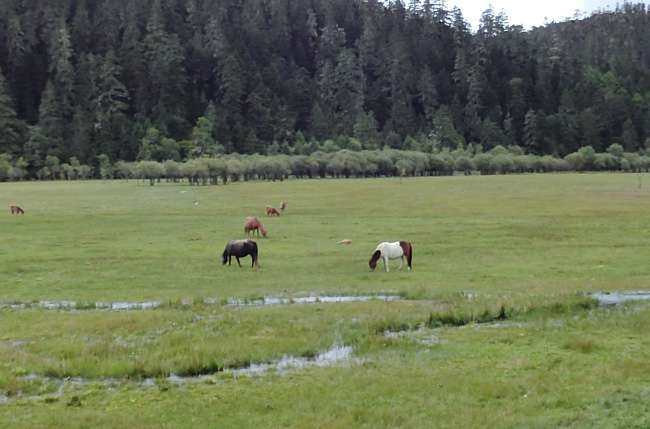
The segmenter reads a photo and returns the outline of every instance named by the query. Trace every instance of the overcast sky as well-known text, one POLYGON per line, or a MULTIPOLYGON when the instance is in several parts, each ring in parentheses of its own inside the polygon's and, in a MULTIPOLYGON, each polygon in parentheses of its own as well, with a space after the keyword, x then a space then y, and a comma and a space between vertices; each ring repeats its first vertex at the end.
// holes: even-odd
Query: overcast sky
MULTIPOLYGON (((473 31, 477 30, 481 13, 492 4, 495 13, 503 9, 510 19, 510 24, 517 25, 523 25, 526 29, 536 26, 543 25, 546 17, 550 21, 560 21, 565 18, 574 16, 576 9, 585 12, 589 12, 610 6, 611 10, 616 7, 617 0, 546 0, 538 1, 516 0, 447 0, 447 4, 450 9, 455 6, 460 7, 466 20, 470 22, 473 31)), ((650 5, 650 0, 645 2, 650 5)))

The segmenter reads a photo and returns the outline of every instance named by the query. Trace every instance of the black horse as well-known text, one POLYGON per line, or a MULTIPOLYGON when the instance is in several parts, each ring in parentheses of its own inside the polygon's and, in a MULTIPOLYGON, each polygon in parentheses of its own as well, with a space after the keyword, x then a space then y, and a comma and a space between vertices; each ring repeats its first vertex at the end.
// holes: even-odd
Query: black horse
POLYGON ((222 262, 224 266, 227 262, 230 266, 233 255, 235 257, 239 266, 241 267, 240 259, 241 257, 250 256, 252 257, 252 268, 259 267, 258 260, 258 248, 256 242, 252 240, 232 240, 227 243, 222 256, 222 262))

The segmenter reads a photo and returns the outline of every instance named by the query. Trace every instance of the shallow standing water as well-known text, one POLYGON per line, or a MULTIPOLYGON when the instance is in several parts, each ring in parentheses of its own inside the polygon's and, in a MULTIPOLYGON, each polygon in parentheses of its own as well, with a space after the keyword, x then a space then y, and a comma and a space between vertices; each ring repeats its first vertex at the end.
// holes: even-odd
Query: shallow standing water
MULTIPOLYGON (((0 303, 0 309, 22 310, 32 308, 48 310, 76 311, 89 310, 124 311, 151 310, 163 306, 163 302, 159 301, 127 302, 100 302, 88 303, 65 300, 58 301, 48 300, 25 303, 0 303)), ((236 298, 231 298, 224 302, 227 307, 247 307, 279 305, 298 305, 323 303, 327 304, 378 301, 390 302, 402 300, 401 296, 384 295, 350 296, 327 295, 323 296, 314 296, 290 298, 270 297, 249 300, 236 298)), ((201 302, 206 305, 221 305, 224 301, 217 298, 207 298, 201 302)), ((183 300, 182 305, 193 305, 193 300, 183 300)))
POLYGON ((646 301, 650 300, 650 291, 634 291, 630 292, 623 292, 601 293, 594 293, 590 296, 595 299, 602 305, 616 305, 632 301, 646 301))

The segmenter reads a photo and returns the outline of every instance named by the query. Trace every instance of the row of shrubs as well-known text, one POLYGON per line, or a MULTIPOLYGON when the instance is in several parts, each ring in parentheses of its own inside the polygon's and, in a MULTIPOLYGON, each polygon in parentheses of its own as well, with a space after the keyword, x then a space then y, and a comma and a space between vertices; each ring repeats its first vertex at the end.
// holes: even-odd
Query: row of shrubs
MULTIPOLYGON (((432 176, 451 175, 458 172, 470 175, 477 171, 483 174, 500 174, 580 171, 626 171, 637 172, 650 170, 650 155, 624 152, 620 145, 612 145, 606 153, 596 153, 589 145, 563 158, 548 156, 527 155, 518 147, 506 148, 499 146, 488 152, 475 153, 470 150, 460 150, 431 153, 391 150, 360 151, 356 152, 347 150, 330 153, 318 151, 308 155, 275 155, 271 156, 231 154, 218 157, 192 159, 182 163, 170 160, 164 162, 150 161, 124 162, 111 163, 105 155, 100 156, 96 168, 80 164, 73 159, 71 163, 59 164, 57 159, 48 158, 33 178, 44 180, 68 180, 96 178, 109 179, 144 179, 153 184, 163 178, 169 181, 187 180, 192 184, 213 184, 244 180, 283 180, 291 176, 298 178, 406 176, 432 176)), ((29 178, 26 167, 10 160, 7 156, 0 156, 0 180, 21 180, 29 178)))

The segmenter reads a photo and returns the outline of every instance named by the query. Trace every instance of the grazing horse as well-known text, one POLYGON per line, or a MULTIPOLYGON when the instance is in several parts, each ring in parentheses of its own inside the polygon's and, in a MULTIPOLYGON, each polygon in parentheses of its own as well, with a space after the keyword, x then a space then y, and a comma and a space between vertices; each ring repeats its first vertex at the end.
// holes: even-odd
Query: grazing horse
POLYGON ((385 271, 389 273, 389 260, 396 259, 401 259, 399 269, 401 270, 403 266, 404 260, 406 258, 408 269, 410 272, 412 269, 412 263, 413 249, 411 243, 406 241, 401 241, 397 242, 383 242, 378 245, 371 257, 369 264, 371 271, 374 271, 377 265, 377 261, 382 258, 384 262, 385 271))
POLYGON ((281 201, 280 210, 282 212, 284 212, 287 207, 287 203, 285 201, 281 201))
POLYGON ((224 266, 227 262, 230 267, 233 255, 236 259, 239 266, 241 268, 240 258, 242 257, 251 256, 252 260, 252 268, 259 267, 258 258, 258 248, 256 242, 251 240, 231 240, 226 245, 222 257, 222 263, 224 266))
POLYGON ((20 207, 16 205, 11 205, 10 208, 11 214, 24 214, 24 210, 20 207))
POLYGON ((267 236, 267 230, 257 217, 246 217, 244 225, 244 231, 250 239, 250 236, 256 232, 259 238, 260 230, 264 238, 267 236))
POLYGON ((268 206, 266 208, 266 215, 269 216, 275 216, 279 217, 280 216, 280 212, 275 208, 268 206))

